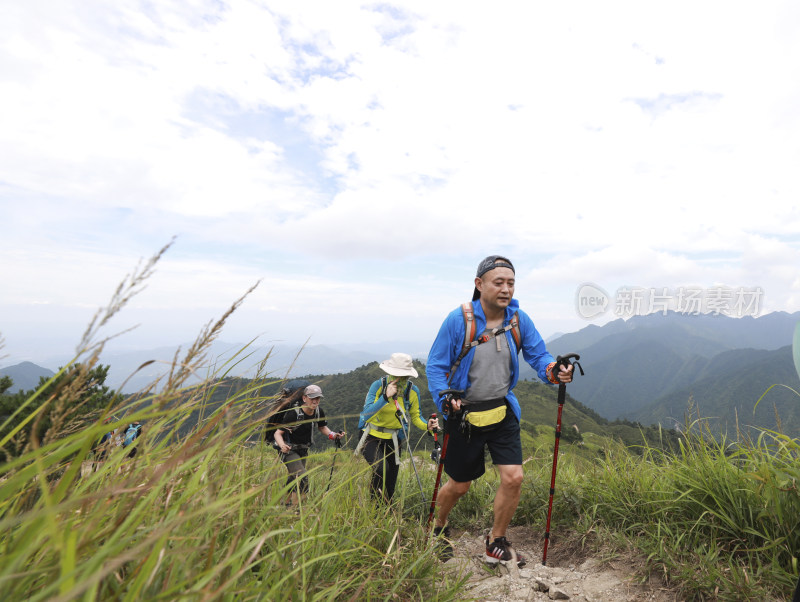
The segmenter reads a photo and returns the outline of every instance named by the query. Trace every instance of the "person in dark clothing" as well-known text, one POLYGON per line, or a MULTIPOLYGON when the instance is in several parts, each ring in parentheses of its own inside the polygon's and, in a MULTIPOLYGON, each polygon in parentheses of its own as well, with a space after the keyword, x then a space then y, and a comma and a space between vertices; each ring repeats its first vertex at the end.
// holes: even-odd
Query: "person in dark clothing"
POLYGON ((309 489, 308 478, 306 474, 306 459, 313 442, 313 432, 315 427, 323 435, 333 440, 343 437, 345 433, 331 431, 326 421, 324 411, 318 406, 324 395, 318 385, 310 385, 304 389, 302 405, 285 411, 280 421, 281 427, 276 429, 274 436, 276 446, 279 450, 281 461, 286 465, 288 473, 287 486, 295 484, 290 491, 290 495, 287 505, 296 505, 300 499, 305 500, 309 489))

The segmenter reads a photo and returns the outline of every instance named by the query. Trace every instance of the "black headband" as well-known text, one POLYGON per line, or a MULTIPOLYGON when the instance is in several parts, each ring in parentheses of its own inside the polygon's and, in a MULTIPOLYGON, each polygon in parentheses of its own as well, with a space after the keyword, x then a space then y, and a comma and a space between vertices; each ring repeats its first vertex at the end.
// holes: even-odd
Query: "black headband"
MULTIPOLYGON (((513 265, 507 258, 497 255, 489 256, 480 262, 476 274, 476 278, 480 278, 487 272, 499 267, 503 267, 511 269, 515 273, 513 265)), ((480 293, 477 288, 474 289, 472 301, 480 299, 480 293)))
POLYGON ((507 258, 498 255, 494 255, 485 258, 479 265, 476 273, 476 277, 480 278, 487 272, 498 267, 505 267, 510 269, 515 272, 513 265, 507 258))

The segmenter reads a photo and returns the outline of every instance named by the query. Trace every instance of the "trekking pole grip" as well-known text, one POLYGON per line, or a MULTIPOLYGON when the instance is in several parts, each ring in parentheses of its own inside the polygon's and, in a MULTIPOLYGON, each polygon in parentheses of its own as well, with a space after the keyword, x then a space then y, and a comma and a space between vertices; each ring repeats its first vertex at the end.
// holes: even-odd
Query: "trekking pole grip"
POLYGON ((558 375, 561 366, 567 367, 574 364, 578 369, 581 375, 585 375, 583 369, 578 360, 580 360, 580 355, 576 353, 569 353, 563 356, 558 355, 552 369, 553 377, 558 379, 558 375))
POLYGON ((460 400, 462 395, 464 394, 464 390, 446 389, 440 392, 440 397, 445 397, 442 407, 443 414, 446 416, 451 412, 452 408, 450 404, 452 400, 456 399, 460 400))
MULTIPOLYGON (((428 430, 427 433, 430 436, 435 436, 436 433, 440 432, 440 429, 434 429, 432 430, 428 430)), ((435 413, 430 414, 429 421, 437 418, 437 413, 433 412, 435 413)))

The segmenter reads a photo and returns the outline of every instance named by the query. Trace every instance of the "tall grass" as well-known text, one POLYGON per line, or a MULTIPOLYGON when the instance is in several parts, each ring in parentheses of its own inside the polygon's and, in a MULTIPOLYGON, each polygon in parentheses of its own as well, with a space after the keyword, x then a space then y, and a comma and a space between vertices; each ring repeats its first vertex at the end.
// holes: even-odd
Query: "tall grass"
MULTIPOLYGON (((646 559, 648 574, 637 576, 643 581, 651 574, 659 575, 684 600, 789 600, 797 579, 800 539, 800 441, 775 431, 763 431, 756 440, 743 437, 738 441, 717 440, 695 424, 694 434, 682 439, 679 452, 672 455, 651 447, 633 450, 609 441, 601 458, 589 459, 571 446, 561 446, 552 519, 551 553, 557 551, 563 535, 582 534, 586 548, 608 555, 636 550, 646 559)), ((532 460, 526 462, 522 497, 512 524, 529 526, 544 534, 552 464, 552 445, 530 451, 532 460)), ((491 526, 491 502, 500 478, 490 469, 455 506, 449 520, 457 527, 472 530, 491 526)), ((543 541, 523 542, 529 549, 542 545, 543 541)))
MULTIPOLYGON (((137 417, 148 425, 133 459, 116 452, 92 471, 89 449, 107 427, 100 423, 40 446, 0 467, 0 526, 4 535, 0 552, 0 586, 9 599, 52 600, 158 599, 421 600, 459 600, 462 582, 442 570, 425 540, 425 526, 435 474, 431 460, 420 453, 415 458, 424 489, 421 493, 409 464, 403 465, 394 503, 388 507, 369 498, 367 464, 347 450, 324 450, 309 457, 311 494, 297 512, 284 507, 286 471, 271 448, 247 440, 261 426, 252 422, 254 412, 274 400, 258 397, 258 381, 209 414, 187 438, 156 436, 175 428, 189 411, 206 402, 213 384, 170 392, 184 399, 177 407, 139 401, 122 423, 137 417)), ((635 454, 621 446, 609 446, 604 457, 591 461, 572 453, 568 445, 559 463, 553 519, 554 536, 567 532, 598 534, 605 544, 637 548, 648 558, 650 571, 658 573, 687 600, 785 599, 796 580, 800 511, 798 441, 776 432, 764 432, 756 441, 729 442, 687 437, 674 457, 651 448, 635 454)), ((534 449, 514 522, 543 531, 549 489, 552 449, 534 449)), ((454 527, 474 531, 490 526, 498 477, 492 467, 455 506, 450 518, 454 527)), ((523 542, 529 549, 542 542, 523 542)))
MULTIPOLYGON (((592 462, 565 454, 564 469, 559 468, 554 520, 557 527, 601 535, 602 540, 622 548, 633 546, 647 556, 650 571, 659 574, 687 600, 751 600, 788 599, 797 579, 797 558, 800 547, 800 442, 775 431, 763 431, 755 441, 748 439, 732 442, 707 436, 686 436, 678 453, 672 456, 648 447, 635 454, 624 448, 608 449, 605 458, 592 462)), ((545 501, 541 487, 531 486, 532 497, 524 498, 520 508, 529 521, 541 525, 541 508, 545 501)), ((542 471, 535 478, 542 480, 542 471)))
POLYGON ((372 502, 364 490, 366 463, 356 462, 348 452, 339 452, 332 486, 324 495, 334 458, 330 452, 310 457, 312 495, 297 513, 283 506, 285 471, 271 448, 244 445, 246 406, 263 401, 242 396, 208 417, 204 427, 178 443, 158 442, 154 434, 201 399, 191 399, 174 411, 147 409, 130 414, 148 424, 134 459, 118 451, 93 471, 85 460, 89 446, 102 434, 102 425, 54 441, 0 467, 0 527, 4 534, 0 556, 0 585, 7 599, 51 600, 156 599, 279 599, 302 600, 387 599, 396 594, 405 599, 456 599, 457 583, 438 573, 438 566, 429 549, 423 545, 424 533, 419 520, 410 520, 402 496, 391 509, 372 502))
MULTIPOLYGON (((276 401, 260 394, 269 377, 267 356, 261 361, 258 376, 219 405, 208 402, 234 363, 248 358, 246 350, 194 386, 187 386, 188 377, 205 371, 205 352, 241 299, 215 323, 210 323, 184 355, 178 354, 162 381, 133 399, 116 399, 91 421, 74 416, 69 401, 81 392, 79 380, 45 402, 64 411, 53 420, 54 430, 41 442, 32 437, 22 453, 0 467, 0 590, 9 600, 459 600, 464 580, 442 570, 426 540, 426 522, 435 473, 431 460, 421 453, 415 457, 423 487, 420 491, 410 465, 403 466, 394 503, 388 507, 369 498, 367 463, 344 450, 324 450, 309 456, 311 494, 296 512, 284 506, 286 473, 273 450, 258 442, 263 418, 276 401), (116 449, 103 463, 93 463, 92 448, 104 432, 135 420, 146 424, 133 459, 116 449), (181 427, 198 411, 202 420, 184 436, 181 427)), ((598 535, 604 544, 638 547, 648 558, 650 571, 659 573, 688 600, 781 599, 788 596, 796 579, 800 532, 800 442, 778 432, 764 431, 756 440, 717 441, 694 428, 674 456, 646 446, 639 454, 607 441, 602 455, 590 460, 562 445, 553 513, 553 531, 598 535)), ((553 447, 527 450, 523 494, 513 522, 544 530, 553 447)), ((164 249, 120 286, 108 307, 97 315, 82 341, 75 358, 90 368, 98 362, 105 340, 95 341, 99 330, 141 287, 164 249)), ((455 507, 449 518, 453 527, 473 530, 488 527, 498 476, 491 467, 455 507)), ((0 443, 2 447, 25 425, 19 424, 0 443)))
MULTIPOLYGON (((402 494, 391 508, 373 502, 366 491, 366 464, 345 451, 316 453, 309 458, 312 494, 296 511, 284 507, 286 472, 272 449, 259 442, 264 418, 276 400, 259 394, 268 381, 266 357, 259 374, 246 388, 233 393, 221 406, 208 403, 232 364, 225 365, 195 386, 186 386, 189 377, 206 371, 205 352, 241 299, 215 323, 209 323, 183 356, 178 353, 161 382, 131 399, 117 398, 92 420, 71 415, 71 399, 81 391, 80 377, 46 402, 56 409, 52 427, 42 442, 33 437, 23 452, 0 467, 0 590, 8 600, 320 600, 457 599, 461 582, 442 572, 426 542, 421 504, 402 494), (91 450, 104 432, 138 420, 145 426, 134 457, 117 447, 101 462, 95 462, 91 450), (185 435, 185 423, 199 412, 202 420, 185 435), (333 481, 328 480, 333 459, 337 460, 333 481)), ((141 287, 165 248, 119 286, 107 308, 96 315, 75 355, 84 366, 96 366, 106 340, 96 342, 99 330, 141 287)), ((17 436, 25 425, 17 424, 5 439, 17 436)))

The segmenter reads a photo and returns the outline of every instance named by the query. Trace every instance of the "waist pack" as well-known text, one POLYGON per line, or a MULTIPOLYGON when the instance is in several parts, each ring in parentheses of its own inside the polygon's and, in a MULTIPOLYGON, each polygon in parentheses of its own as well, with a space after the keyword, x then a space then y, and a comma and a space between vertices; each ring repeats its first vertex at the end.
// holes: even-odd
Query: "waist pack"
POLYGON ((463 420, 472 426, 482 428, 497 425, 505 419, 507 407, 505 397, 497 400, 467 404, 463 420))

